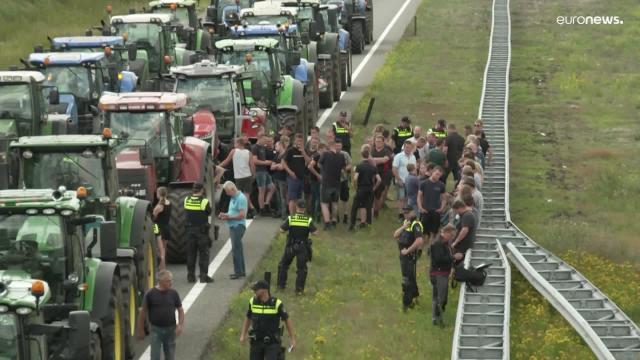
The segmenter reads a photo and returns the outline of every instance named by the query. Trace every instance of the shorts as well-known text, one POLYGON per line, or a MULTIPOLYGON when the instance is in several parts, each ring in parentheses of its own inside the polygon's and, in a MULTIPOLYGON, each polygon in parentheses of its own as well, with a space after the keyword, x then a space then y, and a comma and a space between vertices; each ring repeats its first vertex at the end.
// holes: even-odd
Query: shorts
POLYGON ((256 183, 259 188, 267 187, 273 183, 272 180, 271 175, 267 172, 256 172, 256 183))
POLYGON ((391 184, 393 178, 392 173, 391 171, 384 171, 381 175, 382 186, 383 184, 386 188, 387 187, 391 184))
POLYGON ((311 180, 309 175, 306 175, 304 178, 304 184, 303 191, 305 195, 309 195, 312 193, 311 186, 311 180))
POLYGON ((169 241, 171 240, 171 236, 170 227, 168 224, 157 224, 159 232, 157 235, 161 237, 163 241, 169 241))
POLYGON ((341 182, 340 187, 340 196, 339 194, 340 201, 347 202, 349 199, 349 181, 347 180, 345 180, 341 182))
POLYGON ((404 185, 397 185, 397 184, 395 185, 396 191, 396 199, 399 200, 403 199, 406 197, 406 193, 404 185))
POLYGON ((338 202, 339 196, 339 191, 338 187, 330 187, 323 185, 321 187, 321 203, 331 203, 338 202))
POLYGON ((381 197, 385 191, 388 187, 388 185, 386 185, 383 183, 382 183, 375 189, 374 194, 375 198, 377 199, 381 198, 381 197))
POLYGON ((240 178, 236 178, 235 180, 235 184, 238 190, 244 193, 248 193, 249 195, 252 191, 253 179, 253 177, 249 176, 250 177, 240 178))
POLYGON ((359 189, 358 191, 357 189, 353 202, 354 206, 358 209, 362 208, 367 209, 372 208, 373 206, 373 191, 369 189, 370 190, 365 190, 359 189))
POLYGON ((441 217, 439 213, 434 210, 428 210, 428 213, 421 213, 421 220, 423 227, 423 232, 430 234, 436 234, 440 228, 441 224, 441 217))
POLYGON ((304 181, 303 179, 295 179, 289 176, 287 178, 287 197, 288 201, 294 201, 300 199, 303 193, 304 181))

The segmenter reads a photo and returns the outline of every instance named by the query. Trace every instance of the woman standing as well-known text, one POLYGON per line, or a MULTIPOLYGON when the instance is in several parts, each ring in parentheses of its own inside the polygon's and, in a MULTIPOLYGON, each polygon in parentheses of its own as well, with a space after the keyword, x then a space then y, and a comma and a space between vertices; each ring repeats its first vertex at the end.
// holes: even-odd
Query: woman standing
POLYGON ((159 187, 156 194, 158 199, 157 203, 153 210, 152 214, 155 221, 154 231, 156 235, 158 252, 160 259, 160 263, 159 267, 161 270, 166 269, 166 250, 167 242, 170 241, 170 228, 169 224, 171 215, 171 203, 167 197, 168 192, 166 187, 159 187))

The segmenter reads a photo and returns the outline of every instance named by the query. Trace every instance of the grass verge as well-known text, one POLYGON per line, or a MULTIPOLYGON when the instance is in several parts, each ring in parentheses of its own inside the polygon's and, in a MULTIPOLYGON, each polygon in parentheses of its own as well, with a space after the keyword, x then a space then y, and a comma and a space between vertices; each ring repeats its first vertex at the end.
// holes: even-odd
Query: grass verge
MULTIPOLYGON (((299 347, 290 357, 300 359, 449 359, 458 293, 451 291, 443 329, 431 325, 431 291, 426 274, 427 259, 420 259, 418 281, 421 295, 418 307, 407 314, 401 312, 401 283, 397 246, 392 238, 392 232, 398 225, 395 219, 395 209, 383 213, 370 229, 349 233, 342 226, 338 231, 324 232, 314 241, 314 259, 310 266, 307 293, 304 297, 295 297, 292 290, 274 294, 284 299, 297 330, 299 347)), ((357 128, 355 144, 360 144, 365 134, 369 134, 373 124, 382 123, 394 125, 404 113, 412 116, 415 124, 431 127, 438 117, 469 123, 475 118, 481 90, 489 30, 489 1, 469 2, 458 0, 424 0, 417 12, 419 27, 418 35, 407 34, 387 56, 386 61, 354 113, 354 119, 362 119, 370 97, 377 97, 376 104, 369 128, 357 128)), ((243 359, 248 357, 248 347, 239 345, 239 330, 252 292, 245 290, 234 299, 228 317, 212 338, 209 358, 243 359)), ((275 272, 283 250, 284 236, 278 236, 252 277, 259 278, 265 270, 275 272)), ((289 287, 294 283, 295 267, 290 270, 289 287)))

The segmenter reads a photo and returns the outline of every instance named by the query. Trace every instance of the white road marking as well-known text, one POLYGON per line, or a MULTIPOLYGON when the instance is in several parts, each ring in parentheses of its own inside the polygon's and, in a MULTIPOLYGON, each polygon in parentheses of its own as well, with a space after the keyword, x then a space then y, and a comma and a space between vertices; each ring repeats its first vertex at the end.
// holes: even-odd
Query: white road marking
MULTIPOLYGON (((230 237, 209 265, 208 270, 208 275, 212 278, 231 251, 231 240, 230 237)), ((186 314, 208 284, 196 282, 184 298, 182 302, 184 312, 186 314)), ((150 346, 148 346, 144 352, 139 358, 139 360, 150 360, 150 346)), ((246 228, 248 229, 253 220, 246 220, 246 228)))
MULTIPOLYGON (((353 72, 352 75, 352 82, 355 81, 358 76, 370 60, 381 44, 385 39, 388 34, 400 17, 404 12, 408 6, 413 0, 406 0, 402 6, 394 17, 381 34, 377 40, 367 53, 365 57, 353 72)), ((317 127, 321 128, 338 103, 339 102, 334 102, 331 108, 324 110, 324 111, 316 123, 317 127)), ((345 92, 343 91, 340 96, 340 100, 344 96, 345 92)))

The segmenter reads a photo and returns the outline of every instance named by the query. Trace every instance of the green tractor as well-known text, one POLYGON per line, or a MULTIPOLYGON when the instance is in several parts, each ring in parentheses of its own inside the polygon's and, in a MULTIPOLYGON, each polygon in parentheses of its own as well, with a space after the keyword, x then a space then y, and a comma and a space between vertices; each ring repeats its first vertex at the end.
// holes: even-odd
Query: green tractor
POLYGON ((214 29, 210 27, 211 33, 203 30, 202 25, 198 17, 197 10, 197 0, 155 0, 148 3, 151 13, 164 14, 170 14, 174 15, 181 26, 183 30, 180 35, 180 40, 186 43, 187 50, 201 51, 209 55, 213 50, 211 35, 214 29))
POLYGON ((300 65, 300 53, 292 52, 285 52, 280 49, 278 40, 270 38, 251 38, 249 39, 231 39, 221 40, 216 43, 218 63, 230 65, 244 65, 246 71, 252 78, 250 86, 252 97, 247 101, 255 103, 257 107, 268 109, 271 116, 275 116, 278 127, 291 126, 294 130, 303 134, 307 134, 309 129, 315 122, 315 117, 309 118, 307 106, 309 102, 307 98, 313 95, 305 94, 305 84, 283 71, 286 64, 300 65), (246 54, 251 54, 252 60, 250 64, 246 63, 246 54))
POLYGON ((60 135, 50 136, 23 137, 11 144, 11 150, 20 160, 20 175, 19 188, 30 189, 58 189, 62 187, 70 189, 77 189, 82 198, 82 205, 78 212, 84 217, 94 219, 93 223, 85 225, 85 229, 90 230, 91 226, 96 227, 105 221, 115 221, 116 235, 112 238, 117 250, 117 257, 109 260, 117 261, 120 268, 120 284, 124 295, 123 303, 127 333, 125 338, 127 354, 132 355, 136 329, 137 310, 141 302, 141 296, 146 290, 155 286, 155 274, 157 270, 157 257, 156 244, 151 216, 150 202, 132 197, 120 196, 119 192, 115 154, 120 142, 107 136, 89 135, 60 135))
POLYGON ((81 215, 82 200, 73 191, 44 189, 0 191, 0 334, 0 357, 4 359, 82 359, 105 360, 126 359, 125 349, 127 334, 125 295, 122 291, 122 284, 125 280, 122 268, 115 261, 120 251, 115 247, 116 223, 109 222, 96 223, 94 218, 81 215))
POLYGON ((373 0, 322 0, 322 3, 336 5, 340 10, 340 23, 344 29, 350 33, 351 41, 351 49, 354 54, 359 54, 363 53, 365 46, 373 42, 374 15, 373 0))
MULTIPOLYGON (((22 136, 32 136, 44 134, 63 134, 67 132, 70 117, 65 114, 47 114, 48 106, 43 95, 48 88, 44 85, 45 77, 42 73, 35 71, 0 71, 0 189, 16 188, 18 176, 17 159, 8 151, 10 143, 22 136)), ((50 98, 54 104, 57 99, 57 91, 53 90, 50 98)))

